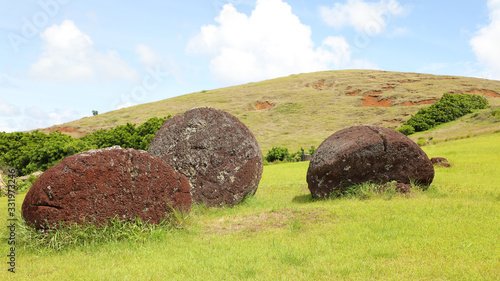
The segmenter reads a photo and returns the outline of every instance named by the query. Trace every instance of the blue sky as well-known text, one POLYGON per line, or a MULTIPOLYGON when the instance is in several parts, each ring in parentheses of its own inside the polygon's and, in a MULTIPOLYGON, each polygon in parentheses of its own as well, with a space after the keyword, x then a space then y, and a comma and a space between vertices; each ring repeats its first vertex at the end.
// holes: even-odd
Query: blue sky
POLYGON ((129 106, 156 101, 184 94, 306 72, 345 69, 369 69, 478 77, 500 80, 500 0, 477 1, 385 0, 232 0, 136 1, 28 0, 18 1, 0 0, 0 131, 13 132, 47 127, 92 115, 92 109, 102 113, 129 106))

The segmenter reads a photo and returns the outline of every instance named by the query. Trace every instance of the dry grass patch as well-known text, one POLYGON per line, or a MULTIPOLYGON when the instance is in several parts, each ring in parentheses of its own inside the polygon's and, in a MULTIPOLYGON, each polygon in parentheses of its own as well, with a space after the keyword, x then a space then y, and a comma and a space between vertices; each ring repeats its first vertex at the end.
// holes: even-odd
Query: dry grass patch
POLYGON ((247 233, 257 232, 280 228, 297 228, 306 227, 311 224, 315 224, 321 222, 327 222, 331 223, 339 218, 329 212, 326 208, 304 209, 294 209, 288 208, 286 209, 249 214, 243 216, 233 217, 225 217, 210 221, 205 222, 203 225, 203 233, 211 235, 221 235, 238 232, 249 232, 247 233))

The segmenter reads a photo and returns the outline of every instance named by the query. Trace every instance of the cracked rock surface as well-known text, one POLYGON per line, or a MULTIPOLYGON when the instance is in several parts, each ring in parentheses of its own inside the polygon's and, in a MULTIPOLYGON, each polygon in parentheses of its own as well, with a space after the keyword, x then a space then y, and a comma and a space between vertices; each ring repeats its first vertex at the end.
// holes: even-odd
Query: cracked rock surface
POLYGON ((403 184, 410 184, 411 180, 423 185, 430 185, 434 177, 434 167, 425 152, 413 141, 399 132, 385 128, 373 126, 354 126, 336 132, 326 139, 317 149, 310 163, 307 174, 308 187, 313 197, 318 198, 328 198, 333 191, 342 192, 345 187, 370 181, 370 182, 380 184, 393 181, 403 184))
POLYGON ((154 157, 160 157, 175 169, 186 177, 190 184, 193 202, 203 203, 209 206, 217 206, 223 204, 231 206, 237 204, 247 196, 256 192, 262 175, 263 167, 263 158, 258 142, 250 130, 239 120, 229 113, 210 107, 198 107, 187 111, 182 115, 176 116, 165 121, 160 129, 156 134, 148 150, 154 157))
POLYGON ((130 149, 123 149, 118 146, 107 148, 91 150, 67 157, 43 173, 30 189, 25 198, 22 207, 22 213, 25 220, 39 230, 57 226, 59 221, 69 223, 85 221, 99 225, 116 216, 121 220, 132 221, 138 216, 143 222, 160 223, 172 211, 171 207, 186 211, 190 210, 191 202, 191 196, 189 192, 189 185, 185 177, 180 174, 162 160, 154 157, 145 151, 130 149))

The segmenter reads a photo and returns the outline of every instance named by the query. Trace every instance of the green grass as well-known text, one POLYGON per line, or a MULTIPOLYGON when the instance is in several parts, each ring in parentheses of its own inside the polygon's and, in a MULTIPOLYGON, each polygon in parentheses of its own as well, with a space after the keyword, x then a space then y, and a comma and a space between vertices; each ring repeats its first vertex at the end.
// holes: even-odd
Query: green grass
MULTIPOLYGON (((437 167, 435 180, 427 191, 418 190, 410 195, 374 196, 313 201, 308 191, 305 179, 308 163, 294 163, 265 166, 262 181, 256 194, 233 208, 210 208, 195 205, 183 228, 165 231, 151 239, 131 239, 72 246, 61 250, 39 250, 18 246, 16 275, 9 274, 3 261, 0 280, 339 280, 497 280, 500 274, 500 183, 497 176, 500 166, 500 133, 431 144, 423 148, 430 157, 445 157, 451 162, 451 168, 437 167)), ((6 199, 0 197, 1 228, 5 227, 6 199)), ((2 240, 1 252, 6 253, 6 243, 2 240)), ((18 209, 24 195, 17 195, 18 209)))

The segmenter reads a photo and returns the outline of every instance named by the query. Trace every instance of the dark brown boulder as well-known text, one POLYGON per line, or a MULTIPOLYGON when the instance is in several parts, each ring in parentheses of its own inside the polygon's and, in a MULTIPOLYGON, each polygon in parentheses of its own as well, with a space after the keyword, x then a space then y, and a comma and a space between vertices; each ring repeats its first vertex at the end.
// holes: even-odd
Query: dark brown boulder
POLYGON ((449 162, 446 158, 440 157, 435 157, 430 159, 434 166, 451 167, 450 163, 449 162))
POLYGON ((172 207, 184 211, 189 211, 191 204, 191 197, 189 191, 189 185, 186 179, 163 161, 150 155, 145 151, 126 149, 115 147, 91 150, 67 157, 43 173, 30 189, 25 198, 22 207, 22 213, 25 220, 36 228, 41 229, 58 226, 59 221, 70 223, 88 222, 99 225, 116 216, 121 220, 132 221, 137 217, 145 222, 158 223, 165 219, 167 214, 172 211, 172 207))
POLYGON ((354 126, 339 131, 327 138, 317 149, 310 163, 307 175, 308 186, 314 198, 322 198, 329 197, 332 192, 342 193, 345 187, 370 181, 379 184, 394 181, 404 184, 410 184, 410 180, 423 185, 430 185, 434 177, 434 167, 423 150, 411 140, 399 132, 390 129, 372 126, 354 126))
POLYGON ((166 120, 152 141, 148 150, 153 156, 160 157, 186 177, 190 183, 193 202, 202 202, 209 206, 217 206, 223 204, 231 206, 243 200, 247 195, 256 193, 263 169, 263 160, 261 150, 255 137, 244 124, 231 114, 209 107, 197 107, 182 114, 166 120))

